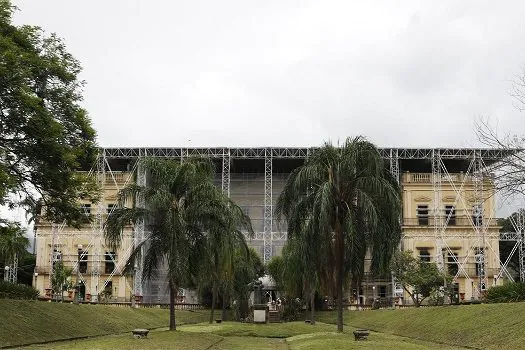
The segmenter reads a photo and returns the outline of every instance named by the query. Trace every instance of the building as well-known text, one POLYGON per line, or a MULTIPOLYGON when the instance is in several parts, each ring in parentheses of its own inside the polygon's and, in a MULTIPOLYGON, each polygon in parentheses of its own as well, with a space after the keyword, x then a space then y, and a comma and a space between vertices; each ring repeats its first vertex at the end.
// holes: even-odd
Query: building
MULTIPOLYGON (((134 246, 145 239, 144 225, 139 224, 126 230, 122 247, 116 252, 105 246, 102 232, 105 218, 110 215, 118 190, 130 182, 145 183, 145 173, 137 167, 137 159, 144 157, 166 157, 176 159, 197 155, 211 157, 217 169, 216 184, 243 208, 252 220, 255 236, 249 242, 266 261, 280 253, 286 241, 286 225, 273 219, 273 208, 289 173, 305 161, 312 149, 306 148, 271 148, 102 148, 97 163, 92 170, 105 191, 101 203, 82 203, 84 210, 94 215, 93 223, 79 231, 61 225, 41 222, 37 228, 37 262, 35 282, 42 295, 50 295, 50 273, 58 260, 78 271, 82 297, 94 301, 102 300, 129 301, 133 295, 144 302, 167 302, 166 282, 161 278, 142 285, 140 261, 127 275, 123 273, 126 261, 134 246)), ((441 268, 454 275, 454 284, 458 297, 464 299, 479 298, 485 289, 500 282, 506 275, 499 258, 499 234, 495 219, 494 187, 490 172, 491 167, 509 155, 509 151, 484 149, 410 149, 382 148, 380 152, 392 174, 399 180, 402 188, 403 209, 401 249, 412 250, 416 256, 427 261, 436 261, 441 268)), ((378 298, 403 297, 402 293, 389 276, 379 279, 375 276, 367 276, 360 287, 354 294, 358 302, 367 303, 378 298)), ((179 301, 196 302, 195 296, 182 295, 179 301)))

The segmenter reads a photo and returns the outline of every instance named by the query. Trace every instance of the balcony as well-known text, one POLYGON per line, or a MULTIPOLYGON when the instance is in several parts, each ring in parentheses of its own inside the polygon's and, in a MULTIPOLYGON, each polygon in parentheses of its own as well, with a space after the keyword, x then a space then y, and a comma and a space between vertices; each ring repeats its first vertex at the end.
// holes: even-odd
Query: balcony
MULTIPOLYGON (((407 172, 402 175, 402 183, 420 183, 431 184, 433 181, 431 173, 411 173, 407 172)), ((471 174, 459 173, 453 173, 449 174, 441 174, 441 183, 449 183, 451 182, 460 184, 465 181, 466 182, 474 183, 475 179, 471 174)), ((488 184, 493 183, 493 174, 485 174, 484 182, 488 184)))
MULTIPOLYGON (((433 227, 435 220, 433 216, 430 216, 426 218, 421 217, 419 218, 403 218, 402 225, 405 227, 433 227)), ((441 224, 443 225, 447 224, 447 227, 471 227, 474 223, 472 217, 464 216, 452 218, 446 223, 447 217, 442 216, 441 219, 441 224)), ((497 227, 498 225, 496 219, 481 218, 478 226, 488 225, 490 227, 497 227)))
MULTIPOLYGON (((114 171, 110 172, 106 172, 105 175, 105 184, 109 184, 110 185, 116 183, 120 185, 121 184, 125 184, 126 182, 131 183, 133 182, 133 173, 131 172, 117 171, 114 171)), ((91 176, 95 177, 97 173, 92 173, 91 176)), ((80 172, 86 174, 90 174, 87 172, 80 172)))

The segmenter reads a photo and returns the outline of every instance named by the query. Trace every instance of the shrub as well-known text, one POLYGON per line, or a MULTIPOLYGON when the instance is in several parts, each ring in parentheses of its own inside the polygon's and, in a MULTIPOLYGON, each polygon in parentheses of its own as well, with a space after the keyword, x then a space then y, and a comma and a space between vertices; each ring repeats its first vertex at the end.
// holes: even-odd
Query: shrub
POLYGON ((521 301, 525 301, 525 283, 517 282, 510 282, 500 286, 496 286, 489 289, 488 290, 485 295, 485 300, 490 303, 514 302, 521 301))
POLYGON ((286 322, 297 321, 302 317, 303 313, 303 302, 298 298, 283 298, 282 303, 280 309, 280 318, 286 322))
POLYGON ((10 282, 4 281, 0 281, 0 298, 15 299, 35 299, 39 296, 39 291, 30 286, 25 285, 21 284, 15 284, 10 282))

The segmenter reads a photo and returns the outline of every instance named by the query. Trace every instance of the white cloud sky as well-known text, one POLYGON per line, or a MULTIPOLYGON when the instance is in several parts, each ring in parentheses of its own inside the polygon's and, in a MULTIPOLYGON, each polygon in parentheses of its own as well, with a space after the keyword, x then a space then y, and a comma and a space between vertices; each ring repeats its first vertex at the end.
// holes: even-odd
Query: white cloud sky
POLYGON ((484 116, 498 122, 501 131, 521 132, 524 128, 523 116, 513 106, 508 92, 513 78, 525 65, 525 27, 523 21, 525 2, 521 1, 284 1, 180 1, 98 0, 82 1, 60 0, 13 0, 20 10, 15 17, 16 23, 37 25, 64 38, 70 52, 81 61, 84 71, 81 77, 86 80, 85 103, 103 146, 307 146, 362 133, 380 146, 417 147, 449 146, 456 147, 474 146, 473 122, 475 117, 484 116))

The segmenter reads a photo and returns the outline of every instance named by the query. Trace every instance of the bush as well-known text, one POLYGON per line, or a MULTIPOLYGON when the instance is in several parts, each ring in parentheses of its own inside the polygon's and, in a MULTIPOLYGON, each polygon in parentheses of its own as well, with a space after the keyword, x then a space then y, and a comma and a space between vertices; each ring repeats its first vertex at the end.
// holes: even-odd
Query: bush
POLYGON ((525 300, 525 283, 517 282, 510 282, 500 286, 496 286, 489 289, 488 290, 485 295, 485 300, 490 303, 516 302, 525 300))
POLYGON ((283 298, 280 310, 280 318, 284 321, 289 322, 298 320, 302 317, 303 313, 303 302, 298 298, 283 298))
POLYGON ((10 282, 4 281, 0 281, 0 298, 15 299, 35 299, 39 296, 39 291, 30 286, 25 285, 21 284, 15 284, 10 282))

